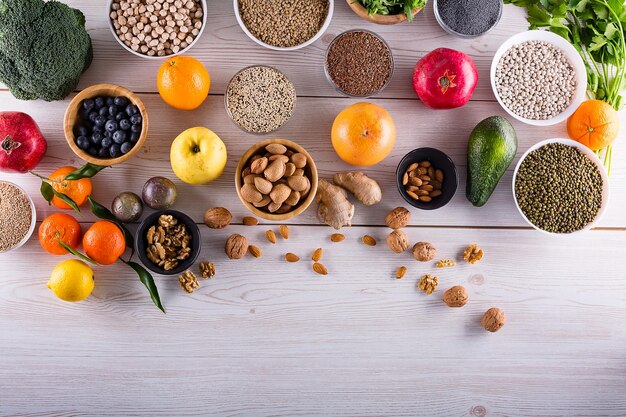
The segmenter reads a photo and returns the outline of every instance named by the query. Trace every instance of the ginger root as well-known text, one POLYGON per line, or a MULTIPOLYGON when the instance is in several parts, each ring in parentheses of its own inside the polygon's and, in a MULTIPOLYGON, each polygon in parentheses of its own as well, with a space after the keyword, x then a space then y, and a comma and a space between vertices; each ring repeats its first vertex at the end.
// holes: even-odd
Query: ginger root
POLYGON ((351 220, 354 215, 355 207, 347 198, 347 192, 342 188, 332 184, 324 179, 319 179, 317 193, 315 199, 319 203, 318 214, 321 220, 326 224, 338 230, 343 227, 351 225, 351 220))
POLYGON ((364 205, 369 206, 379 203, 382 198, 382 191, 377 181, 369 177, 362 172, 345 172, 343 173, 336 173, 333 178, 335 184, 349 191, 364 205))

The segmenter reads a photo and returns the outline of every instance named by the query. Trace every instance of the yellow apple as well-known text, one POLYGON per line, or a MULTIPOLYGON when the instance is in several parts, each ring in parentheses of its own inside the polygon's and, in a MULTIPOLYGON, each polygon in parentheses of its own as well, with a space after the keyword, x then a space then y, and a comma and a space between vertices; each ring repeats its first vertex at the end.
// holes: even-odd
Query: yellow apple
POLYGON ((173 142, 171 146, 170 155, 170 160, 172 168, 176 176, 183 181, 190 184, 206 184, 220 177, 225 168, 227 157, 226 147, 223 141, 212 131, 204 127, 195 127, 186 130, 179 134, 173 142))

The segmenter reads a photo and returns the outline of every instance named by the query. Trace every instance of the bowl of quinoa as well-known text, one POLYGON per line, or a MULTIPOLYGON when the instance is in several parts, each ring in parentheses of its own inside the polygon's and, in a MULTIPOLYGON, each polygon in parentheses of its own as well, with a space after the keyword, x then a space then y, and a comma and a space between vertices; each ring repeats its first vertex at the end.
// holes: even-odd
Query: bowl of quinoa
POLYGON ((22 188, 8 181, 0 181, 0 253, 5 253, 23 246, 33 233, 36 223, 36 212, 34 204, 32 200, 22 188))
POLYGON ((586 70, 583 60, 572 44, 557 34, 542 30, 530 30, 514 35, 503 43, 496 52, 493 59, 490 72, 492 90, 498 102, 509 115, 526 124, 538 126, 547 126, 561 123, 571 116, 584 100, 587 87, 586 70))

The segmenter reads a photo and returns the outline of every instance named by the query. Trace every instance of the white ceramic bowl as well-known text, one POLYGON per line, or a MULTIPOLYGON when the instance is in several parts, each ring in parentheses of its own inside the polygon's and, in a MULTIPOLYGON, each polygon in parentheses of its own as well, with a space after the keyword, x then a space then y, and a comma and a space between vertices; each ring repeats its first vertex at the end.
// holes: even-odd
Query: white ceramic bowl
POLYGON ((29 202, 31 209, 31 223, 29 229, 27 233, 21 241, 11 248, 4 251, 0 251, 0 254, 8 253, 17 249, 21 247, 29 240, 32 235, 36 225, 37 220, 36 211, 34 203, 32 199, 24 189, 14 183, 8 181, 0 180, 0 183, 5 183, 15 187, 20 190, 25 195, 29 202))
POLYGON ((186 52, 195 45, 202 35, 205 29, 207 20, 207 0, 200 0, 203 9, 202 24, 198 34, 190 44, 185 48, 180 50, 176 53, 162 56, 156 56, 158 55, 150 56, 133 50, 124 43, 118 36, 113 25, 113 23, 110 17, 111 7, 113 0, 107 0, 107 19, 109 28, 114 38, 124 49, 133 54, 142 58, 151 59, 165 59, 182 54, 186 52))
POLYGON ((553 236, 568 236, 581 233, 592 228, 601 218, 605 211, 609 201, 609 179, 605 169, 602 163, 595 153, 581 143, 570 139, 555 138, 542 141, 532 146, 522 155, 515 168, 512 183, 512 190, 516 207, 526 222, 535 229, 545 234, 553 236), (554 233, 543 230, 534 225, 525 215, 522 211, 518 203, 515 188, 516 179, 518 171, 523 161, 529 153, 551 143, 560 143, 578 148, 581 152, 591 159, 598 168, 603 181, 602 198, 602 203, 595 219, 583 228, 577 231, 569 233, 554 233))
POLYGON ((585 99, 587 87, 587 82, 586 69, 582 58, 573 45, 559 35, 543 30, 531 30, 516 34, 504 42, 497 50, 493 58, 490 71, 490 79, 493 92, 498 102, 507 113, 516 119, 529 125, 542 126, 547 126, 556 124, 565 121, 568 117, 572 115, 579 106, 585 99), (529 119, 519 116, 508 109, 499 96, 496 85, 496 68, 501 58, 509 49, 515 45, 520 44, 527 41, 544 41, 549 43, 562 50, 565 55, 574 68, 576 75, 576 90, 571 103, 563 112, 547 120, 537 120, 529 119))
POLYGON ((277 51, 291 51, 303 48, 311 44, 321 37, 327 29, 332 19, 334 8, 334 0, 328 0, 329 4, 327 16, 322 26, 316 35, 301 44, 290 47, 279 47, 267 44, 254 36, 248 29, 243 22, 240 15, 239 10, 238 0, 233 0, 234 12, 237 22, 245 34, 252 40, 258 44, 266 48, 277 51))

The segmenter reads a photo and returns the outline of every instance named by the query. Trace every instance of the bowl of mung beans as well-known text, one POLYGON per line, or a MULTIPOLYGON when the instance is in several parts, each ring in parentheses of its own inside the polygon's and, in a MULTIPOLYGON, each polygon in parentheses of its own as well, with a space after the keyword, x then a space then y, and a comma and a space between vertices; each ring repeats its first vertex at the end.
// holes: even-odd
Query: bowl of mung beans
POLYGON ((20 187, 15 184, 8 181, 0 181, 0 254, 9 252, 19 248, 27 242, 35 229, 36 223, 36 210, 33 202, 29 195, 20 187))
POLYGON ((529 125, 548 126, 563 122, 572 115, 585 98, 587 83, 585 65, 579 53, 567 40, 556 34, 542 30, 530 30, 514 35, 502 44, 496 52, 493 59, 490 72, 492 89, 497 100, 507 113, 516 119, 529 125))
POLYGON ((599 220, 607 207, 609 199, 609 185, 608 176, 600 160, 595 153, 581 143, 568 139, 555 138, 542 141, 529 148, 521 157, 514 171, 512 185, 512 189, 516 206, 525 221, 537 230, 549 235, 558 236, 575 234, 591 229, 599 220))
POLYGON ((256 0, 233 0, 235 16, 240 27, 249 38, 258 44, 271 50, 288 51, 296 50, 310 45, 322 36, 330 24, 332 18, 334 6, 334 0, 284 0, 278 1, 256 0))

